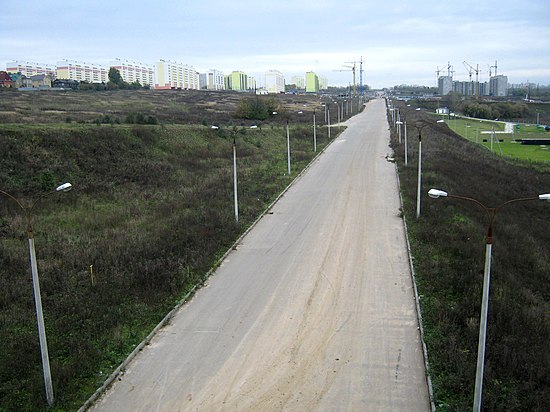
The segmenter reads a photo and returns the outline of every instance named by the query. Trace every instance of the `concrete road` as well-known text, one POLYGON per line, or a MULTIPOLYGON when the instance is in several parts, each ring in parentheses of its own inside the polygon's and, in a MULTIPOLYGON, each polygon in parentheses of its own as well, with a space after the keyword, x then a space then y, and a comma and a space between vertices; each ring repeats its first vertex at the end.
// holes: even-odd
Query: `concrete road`
POLYGON ((387 162, 389 135, 383 99, 369 102, 365 111, 348 121, 348 128, 259 222, 196 295, 132 362, 125 373, 92 409, 99 411, 429 411, 429 400, 402 220, 399 216, 399 199, 394 164, 387 162))

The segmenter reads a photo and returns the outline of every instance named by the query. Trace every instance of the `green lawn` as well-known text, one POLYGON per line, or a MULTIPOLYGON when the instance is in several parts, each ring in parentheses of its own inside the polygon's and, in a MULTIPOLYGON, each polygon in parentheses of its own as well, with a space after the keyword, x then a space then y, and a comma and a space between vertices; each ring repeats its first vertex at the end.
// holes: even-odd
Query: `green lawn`
POLYGON ((505 157, 537 162, 547 163, 550 162, 550 152, 549 145, 523 145, 515 140, 524 139, 539 139, 546 138, 550 139, 550 132, 546 132, 543 127, 535 125, 523 124, 515 124, 513 133, 495 133, 494 138, 491 140, 491 132, 494 128, 494 132, 505 132, 505 123, 503 122, 458 117, 444 120, 451 130, 470 141, 480 144, 490 150, 505 157))

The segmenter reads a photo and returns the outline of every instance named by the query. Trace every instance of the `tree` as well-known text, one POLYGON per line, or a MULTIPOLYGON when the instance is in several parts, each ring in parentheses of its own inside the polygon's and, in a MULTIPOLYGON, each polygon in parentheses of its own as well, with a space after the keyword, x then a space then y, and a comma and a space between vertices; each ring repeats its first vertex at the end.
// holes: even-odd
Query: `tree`
POLYGON ((123 81, 119 70, 113 67, 110 67, 108 75, 109 81, 117 85, 118 86, 120 86, 123 81))

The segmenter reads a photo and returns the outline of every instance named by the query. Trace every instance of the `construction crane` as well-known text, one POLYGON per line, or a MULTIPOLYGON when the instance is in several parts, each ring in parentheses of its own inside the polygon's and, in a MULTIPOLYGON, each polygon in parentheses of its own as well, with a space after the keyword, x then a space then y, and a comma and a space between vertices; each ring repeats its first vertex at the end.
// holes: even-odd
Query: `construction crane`
POLYGON ((348 71, 347 72, 351 71, 353 74, 353 90, 354 96, 355 98, 357 94, 356 89, 356 62, 344 62, 347 63, 353 63, 353 66, 345 65, 343 65, 341 66, 347 68, 345 69, 341 69, 334 70, 332 71, 344 72, 348 71))
POLYGON ((476 65, 476 68, 475 68, 467 62, 465 60, 463 63, 465 67, 469 70, 470 93, 470 95, 473 95, 474 89, 473 91, 472 82, 472 76, 475 71, 476 77, 476 86, 475 95, 479 95, 479 75, 481 71, 479 69, 479 65, 476 65))
POLYGON ((441 68, 441 70, 437 65, 436 73, 438 80, 440 76, 440 73, 444 71, 445 70, 447 70, 447 75, 450 77, 452 77, 453 72, 454 74, 453 66, 452 66, 449 61, 446 66, 441 68))
POLYGON ((363 96, 363 65, 364 61, 361 55, 360 61, 355 61, 343 62, 347 64, 341 65, 346 69, 342 69, 332 70, 335 71, 342 72, 347 71, 351 71, 353 74, 353 96, 356 97, 357 95, 357 84, 356 79, 357 65, 359 64, 360 89, 360 95, 363 96))
POLYGON ((489 66, 489 77, 491 77, 491 69, 494 68, 495 70, 494 75, 497 76, 497 60, 495 60, 495 65, 493 66, 489 66))
POLYGON ((353 64, 353 66, 343 66, 346 67, 351 68, 351 70, 353 74, 353 97, 355 97, 357 96, 356 83, 356 66, 357 62, 353 61, 354 62, 346 62, 344 63, 353 64))

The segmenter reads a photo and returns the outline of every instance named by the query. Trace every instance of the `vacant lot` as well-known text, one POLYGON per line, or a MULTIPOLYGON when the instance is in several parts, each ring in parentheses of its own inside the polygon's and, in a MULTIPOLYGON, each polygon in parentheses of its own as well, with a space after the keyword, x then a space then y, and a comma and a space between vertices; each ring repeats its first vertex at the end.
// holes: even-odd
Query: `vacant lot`
MULTIPOLYGON (((0 123, 16 123, 20 124, 41 123, 103 122, 108 115, 108 123, 118 121, 122 124, 130 113, 141 113, 147 116, 153 116, 162 124, 210 124, 215 123, 230 124, 253 124, 234 117, 236 106, 243 97, 255 97, 248 93, 174 90, 170 91, 136 90, 96 91, 39 91, 31 92, 5 91, 0 90, 0 123)), ((289 117, 293 123, 310 121, 313 109, 321 110, 320 99, 316 96, 275 95, 280 104, 281 116, 273 116, 269 121, 282 123, 289 117), (304 112, 299 116, 298 111, 304 112)))
MULTIPOLYGON (((7 100, 17 102, 11 124, 0 125, 0 188, 27 202, 67 180, 75 186, 72 192, 52 196, 39 203, 35 211, 35 237, 44 311, 57 410, 76 410, 102 383, 106 377, 188 291, 204 280, 205 274, 232 243, 314 156, 311 123, 290 123, 292 175, 287 175, 286 132, 279 117, 254 129, 240 125, 241 121, 232 115, 241 95, 222 95, 217 101, 214 94, 172 92, 151 95, 141 91, 108 93, 0 93, 4 112, 7 100), (122 116, 132 109, 161 119, 160 126, 81 123, 110 113, 122 116), (235 224, 233 204, 232 148, 233 136, 237 142, 240 222, 235 224), (207 118, 206 124, 192 124, 194 116, 207 118), (64 123, 68 114, 80 123, 64 123), (46 118, 63 123, 39 124, 46 118), (219 129, 212 129, 209 124, 218 120, 219 129), (198 100, 194 103, 189 103, 190 96, 198 100)), ((0 340, 3 346, 0 356, 0 410, 45 410, 46 406, 26 241, 26 225, 16 203, 0 197, 0 340)), ((282 113, 293 113, 299 107, 317 102, 316 98, 300 96, 281 101, 282 113)), ((317 134, 319 151, 328 143, 326 127, 318 127, 317 134)))

